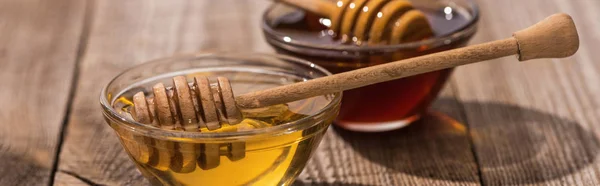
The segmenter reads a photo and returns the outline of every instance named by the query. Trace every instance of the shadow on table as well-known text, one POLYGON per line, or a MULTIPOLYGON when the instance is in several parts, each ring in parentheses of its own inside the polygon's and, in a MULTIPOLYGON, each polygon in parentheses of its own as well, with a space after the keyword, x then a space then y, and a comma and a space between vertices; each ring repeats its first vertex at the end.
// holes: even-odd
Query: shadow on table
POLYGON ((0 173, 0 185, 15 184, 30 184, 39 181, 38 183, 47 182, 47 176, 51 171, 48 164, 49 160, 44 157, 48 153, 41 152, 37 155, 34 149, 29 152, 34 151, 30 154, 24 154, 20 153, 17 155, 10 152, 11 148, 16 148, 9 145, 11 144, 0 144, 0 149, 2 149, 0 155, 0 166, 1 164, 0 173), (2 150, 9 150, 8 152, 2 150))
POLYGON ((479 182, 477 160, 485 183, 517 184, 542 182, 562 177, 577 171, 592 163, 600 145, 595 135, 580 127, 577 122, 538 111, 507 104, 470 102, 458 103, 453 99, 442 98, 436 101, 433 108, 442 112, 432 112, 420 121, 400 130, 381 133, 360 133, 352 132, 335 127, 334 131, 347 142, 362 156, 374 162, 399 172, 420 177, 460 182, 479 182), (460 113, 456 111, 462 105, 469 114, 469 122, 484 121, 486 123, 469 123, 470 131, 465 125, 452 118, 461 118, 460 113), (472 143, 468 137, 469 132, 472 137, 472 143), (441 113, 449 113, 450 116, 441 113))

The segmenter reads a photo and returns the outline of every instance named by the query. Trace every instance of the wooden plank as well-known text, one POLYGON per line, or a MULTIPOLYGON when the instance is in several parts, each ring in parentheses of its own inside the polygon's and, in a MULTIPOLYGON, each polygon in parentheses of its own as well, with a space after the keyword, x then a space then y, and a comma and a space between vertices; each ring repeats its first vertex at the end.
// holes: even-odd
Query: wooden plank
POLYGON ((431 113, 422 120, 411 125, 401 130, 383 133, 355 133, 336 128, 330 128, 311 160, 297 180, 296 185, 326 185, 330 184, 349 185, 479 185, 479 180, 477 166, 474 159, 468 137, 468 130, 462 122, 462 112, 452 93, 452 88, 449 86, 442 91, 441 98, 434 103, 431 113))
POLYGON ((76 0, 58 0, 54 1, 38 0, 5 0, 0 2, 0 77, 2 87, 0 91, 0 141, 0 185, 48 185, 55 159, 60 130, 66 110, 72 81, 76 58, 79 38, 82 31, 85 2, 76 0))
POLYGON ((77 177, 81 182, 108 185, 143 185, 147 183, 138 172, 123 150, 111 128, 104 122, 98 102, 97 92, 114 76, 126 69, 142 62, 179 53, 197 52, 201 50, 236 51, 270 51, 264 40, 257 24, 268 1, 244 1, 234 0, 212 1, 183 0, 171 1, 159 1, 137 0, 133 1, 109 0, 95 1, 94 11, 87 48, 81 67, 81 76, 75 97, 73 110, 67 130, 64 146, 60 158, 56 184, 70 184, 77 177))
POLYGON ((576 56, 565 59, 550 59, 519 63, 513 58, 506 58, 460 68, 455 74, 454 81, 459 99, 466 112, 466 120, 470 127, 476 156, 482 171, 483 184, 491 185, 535 184, 540 185, 599 185, 599 164, 597 160, 599 145, 598 136, 599 132, 600 100, 595 98, 600 91, 598 84, 600 66, 596 61, 600 56, 595 50, 600 47, 600 26, 597 20, 600 15, 595 8, 600 6, 600 1, 533 0, 527 1, 488 1, 480 0, 482 16, 480 30, 474 42, 480 42, 509 37, 512 32, 526 27, 556 12, 566 12, 572 15, 578 27, 581 38, 581 48, 576 56))

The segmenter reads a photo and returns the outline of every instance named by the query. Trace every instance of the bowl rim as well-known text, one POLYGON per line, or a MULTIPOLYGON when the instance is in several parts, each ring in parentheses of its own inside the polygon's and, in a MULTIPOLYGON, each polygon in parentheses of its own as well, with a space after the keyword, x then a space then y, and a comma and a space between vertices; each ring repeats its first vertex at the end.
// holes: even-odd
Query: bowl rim
POLYGON ((391 45, 351 45, 329 44, 325 45, 291 39, 283 34, 281 34, 272 28, 267 22, 268 13, 272 11, 277 5, 281 5, 283 3, 274 3, 269 6, 262 15, 261 24, 262 31, 267 39, 271 43, 283 48, 296 47, 319 50, 321 50, 351 52, 362 52, 385 51, 392 51, 412 49, 419 48, 423 46, 436 46, 448 44, 462 38, 468 37, 476 31, 480 16, 480 13, 478 5, 474 0, 464 0, 468 3, 467 7, 471 14, 471 19, 469 19, 467 24, 453 32, 449 34, 417 41, 403 43, 391 45))

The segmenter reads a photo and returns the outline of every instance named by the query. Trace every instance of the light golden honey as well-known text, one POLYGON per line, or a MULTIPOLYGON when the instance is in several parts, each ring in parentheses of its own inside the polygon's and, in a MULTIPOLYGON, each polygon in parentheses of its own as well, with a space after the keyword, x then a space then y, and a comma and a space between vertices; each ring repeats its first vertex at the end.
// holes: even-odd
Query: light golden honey
MULTIPOLYGON (((244 152, 244 157, 238 160, 231 160, 227 155, 227 144, 221 143, 175 143, 168 148, 161 148, 151 144, 143 140, 137 140, 128 136, 120 135, 122 141, 132 159, 134 159, 136 164, 147 177, 153 177, 163 185, 279 185, 284 181, 290 181, 289 177, 295 177, 301 171, 304 166, 305 161, 309 158, 310 153, 322 136, 321 132, 312 136, 303 136, 302 131, 298 131, 290 134, 256 141, 246 142, 246 149, 244 152), (217 166, 212 163, 214 167, 206 167, 208 163, 203 162, 201 159, 203 155, 198 155, 192 160, 194 165, 192 172, 182 172, 172 168, 170 164, 176 161, 182 161, 182 156, 174 155, 183 153, 194 154, 194 151, 172 148, 175 144, 202 145, 215 145, 220 146, 217 166), (154 158, 161 159, 160 161, 150 160, 154 158)), ((205 153, 199 148, 200 154, 205 153)))
MULTIPOLYGON (((110 120, 108 120, 111 125, 117 132, 124 147, 131 158, 145 177, 154 185, 289 185, 302 170, 328 127, 337 114, 337 109, 329 109, 329 112, 317 113, 332 101, 328 96, 320 96, 290 103, 263 108, 242 110, 245 119, 239 124, 235 125, 223 124, 221 128, 217 130, 200 129, 199 133, 220 133, 253 130, 281 125, 300 125, 306 122, 316 124, 304 129, 281 133, 276 135, 252 136, 246 139, 241 139, 224 141, 217 139, 202 139, 199 143, 198 139, 171 138, 167 139, 137 134, 129 130, 124 129, 110 120)), ((130 94, 126 93, 114 100, 113 107, 123 115, 127 117, 132 104, 130 94)), ((244 88, 252 87, 263 89, 267 86, 277 86, 272 84, 261 86, 240 86, 244 88)), ((233 83, 234 89, 240 91, 240 87, 233 83)))

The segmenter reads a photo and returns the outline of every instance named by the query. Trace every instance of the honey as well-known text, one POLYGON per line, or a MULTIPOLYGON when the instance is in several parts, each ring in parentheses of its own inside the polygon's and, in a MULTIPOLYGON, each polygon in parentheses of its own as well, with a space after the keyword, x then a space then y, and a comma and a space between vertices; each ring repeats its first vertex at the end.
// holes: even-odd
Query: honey
MULTIPOLYGON (((402 43, 398 45, 387 45, 371 46, 364 43, 349 43, 328 29, 331 24, 331 20, 300 10, 290 8, 280 4, 273 5, 264 16, 263 30, 267 40, 279 53, 293 56, 313 62, 325 68, 333 73, 340 73, 361 68, 452 49, 464 46, 475 32, 473 25, 477 17, 466 9, 458 6, 441 6, 442 2, 434 6, 427 6, 415 2, 414 6, 425 15, 430 25, 430 30, 415 31, 414 35, 426 35, 419 32, 434 34, 427 37, 422 37, 414 42, 402 43), (418 43, 418 40, 433 39, 429 42, 418 43), (461 31, 460 37, 448 37, 461 31), (437 38, 446 38, 438 42, 437 38)), ((347 129, 359 131, 384 131, 399 128, 419 118, 420 113, 424 112, 435 98, 451 74, 452 68, 423 74, 345 91, 339 116, 335 124, 347 129)))

